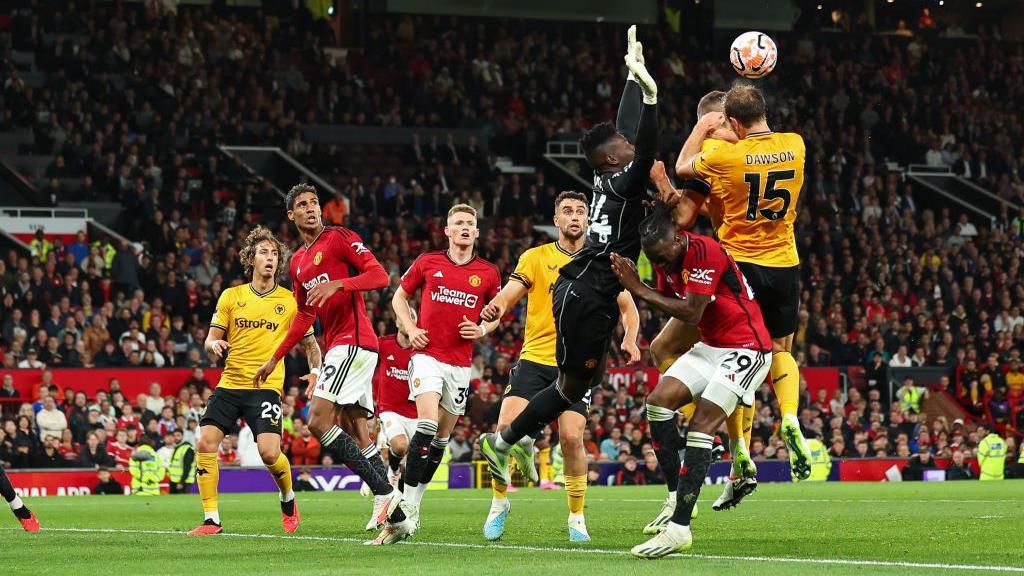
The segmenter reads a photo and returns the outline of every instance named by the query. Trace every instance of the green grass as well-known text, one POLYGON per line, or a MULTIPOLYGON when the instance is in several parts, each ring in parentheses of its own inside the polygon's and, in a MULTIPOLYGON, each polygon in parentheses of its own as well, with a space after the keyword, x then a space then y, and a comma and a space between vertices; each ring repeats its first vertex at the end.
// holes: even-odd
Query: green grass
POLYGON ((695 543, 689 554, 645 562, 626 555, 630 547, 646 539, 638 530, 656 514, 664 494, 663 488, 592 488, 588 494, 587 517, 593 543, 572 546, 567 541, 565 492, 525 489, 511 495, 513 507, 504 539, 497 543, 486 543, 480 529, 489 505, 490 491, 468 490, 428 493, 422 507, 422 527, 413 540, 386 548, 362 547, 369 534, 362 531, 371 503, 354 493, 300 493, 303 523, 294 538, 281 533, 277 499, 271 494, 223 494, 220 514, 231 537, 188 538, 183 534, 201 520, 198 496, 34 498, 27 501, 44 524, 41 534, 22 533, 9 514, 0 515, 0 564, 3 574, 159 574, 314 574, 444 574, 641 575, 658 574, 946 574, 1024 572, 1024 556, 1019 539, 1024 532, 1024 481, 912 484, 850 483, 763 485, 736 510, 716 513, 709 508, 720 487, 707 487, 702 493, 699 518, 693 522, 695 543), (895 565, 899 562, 958 566, 895 565), (991 572, 970 567, 994 567, 991 572))

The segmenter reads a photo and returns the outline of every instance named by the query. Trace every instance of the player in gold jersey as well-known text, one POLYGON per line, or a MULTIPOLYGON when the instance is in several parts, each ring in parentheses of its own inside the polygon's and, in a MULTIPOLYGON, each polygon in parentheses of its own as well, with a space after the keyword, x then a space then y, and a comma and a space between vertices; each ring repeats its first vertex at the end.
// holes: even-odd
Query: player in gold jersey
MULTIPOLYGON (((284 380, 284 365, 278 365, 268 379, 259 386, 253 384, 253 376, 267 357, 271 356, 283 339, 296 314, 296 302, 290 291, 276 284, 280 264, 287 258, 286 249, 267 228, 257 226, 248 236, 240 255, 243 268, 251 279, 250 283, 229 288, 220 295, 204 348, 215 362, 226 356, 224 371, 201 419, 198 447, 197 479, 205 516, 203 524, 189 532, 190 535, 211 535, 223 532, 219 516, 217 487, 219 476, 217 450, 224 437, 242 416, 252 430, 262 459, 280 490, 282 521, 285 532, 294 533, 299 524, 300 516, 293 491, 289 461, 281 451, 281 397, 284 380)), ((320 351, 311 329, 303 339, 310 367, 319 369, 321 362, 320 351)))
MULTIPOLYGON (((556 197, 554 223, 559 231, 558 241, 529 249, 522 254, 510 280, 486 307, 498 319, 524 296, 528 296, 524 344, 505 391, 500 410, 497 431, 507 428, 524 409, 534 395, 552 384, 558 377, 556 358, 556 327, 553 312, 552 288, 559 275, 559 271, 584 246, 588 207, 586 196, 578 192, 566 191, 556 197)), ((587 463, 583 443, 583 434, 587 421, 590 393, 558 417, 558 433, 564 459, 564 472, 569 511, 568 526, 570 542, 590 541, 583 513, 587 481, 587 463)), ((493 498, 491 508, 483 528, 485 539, 495 540, 501 537, 510 509, 506 485, 498 478, 492 477, 493 498)), ((631 296, 624 290, 617 298, 625 332, 622 347, 630 356, 631 363, 639 362, 640 352, 636 343, 639 326, 639 316, 631 296)), ((534 483, 539 477, 534 461, 534 438, 526 437, 513 447, 511 452, 520 470, 534 483)))
MULTIPOLYGON (((810 453, 800 428, 797 416, 799 397, 799 369, 791 353, 799 303, 799 262, 794 233, 798 202, 804 179, 805 147, 802 137, 794 133, 773 133, 767 124, 765 99, 760 90, 750 85, 736 85, 725 95, 724 114, 711 112, 701 118, 684 144, 676 165, 676 174, 685 179, 697 179, 709 184, 716 182, 722 187, 719 195, 708 192, 721 200, 709 204, 720 242, 733 256, 754 292, 773 340, 771 376, 783 417, 780 431, 790 453, 791 466, 797 478, 806 479, 810 473, 810 453), (723 143, 706 150, 701 149, 709 135, 720 129, 726 122, 739 139, 735 144, 723 143)), ((677 211, 677 219, 686 220, 679 215, 701 204, 700 195, 689 194, 677 211)))

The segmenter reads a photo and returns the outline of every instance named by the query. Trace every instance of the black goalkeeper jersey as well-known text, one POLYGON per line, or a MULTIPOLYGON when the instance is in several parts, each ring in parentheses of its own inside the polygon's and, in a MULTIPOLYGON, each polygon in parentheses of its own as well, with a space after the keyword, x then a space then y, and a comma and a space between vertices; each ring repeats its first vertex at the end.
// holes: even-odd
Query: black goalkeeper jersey
POLYGON ((595 173, 589 221, 585 245, 573 260, 561 269, 561 275, 584 282, 608 297, 614 298, 623 290, 611 268, 609 255, 613 252, 636 261, 641 251, 639 225, 648 212, 642 201, 646 198, 650 170, 654 164, 658 141, 657 105, 643 104, 639 86, 633 81, 628 81, 620 102, 616 127, 635 147, 635 158, 621 170, 613 173, 595 173))

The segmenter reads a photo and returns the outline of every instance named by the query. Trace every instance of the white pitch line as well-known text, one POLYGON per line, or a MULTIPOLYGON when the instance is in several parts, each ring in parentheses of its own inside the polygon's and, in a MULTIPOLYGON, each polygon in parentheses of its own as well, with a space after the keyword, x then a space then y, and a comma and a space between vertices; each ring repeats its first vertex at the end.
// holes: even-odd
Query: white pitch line
MULTIPOLYGON (((889 503, 895 501, 890 499, 777 499, 752 496, 743 503, 796 503, 889 503)), ((1016 499, 898 499, 899 503, 920 503, 999 504, 1011 503, 1020 504, 1024 501, 1016 499)), ((647 499, 599 498, 587 497, 586 502, 607 502, 664 503, 664 498, 656 499, 647 499)), ((532 498, 527 494, 518 498, 513 496, 517 503, 533 503, 548 504, 551 500, 532 498)), ((462 497, 454 499, 461 501, 470 501, 493 502, 491 497, 462 497)), ((338 502, 339 500, 331 498, 301 498, 302 502, 338 502)), ((240 502, 243 500, 229 500, 233 502, 240 502)), ((229 501, 222 498, 221 502, 229 501)))
MULTIPOLYGON (((850 559, 800 558, 757 556, 738 556, 695 554, 672 554, 677 559, 698 559, 718 561, 727 561, 824 565, 867 566, 921 569, 1024 573, 1024 567, 1008 566, 935 563, 850 559)), ((629 551, 594 548, 548 547, 518 545, 430 542, 413 540, 404 542, 401 545, 482 550, 503 550, 540 552, 629 556, 629 551)), ((221 533, 222 537, 356 543, 363 544, 367 540, 354 538, 319 536, 288 536, 269 534, 221 533)), ((106 533, 171 535, 185 535, 184 532, 168 530, 144 530, 85 528, 43 528, 43 532, 106 533)))

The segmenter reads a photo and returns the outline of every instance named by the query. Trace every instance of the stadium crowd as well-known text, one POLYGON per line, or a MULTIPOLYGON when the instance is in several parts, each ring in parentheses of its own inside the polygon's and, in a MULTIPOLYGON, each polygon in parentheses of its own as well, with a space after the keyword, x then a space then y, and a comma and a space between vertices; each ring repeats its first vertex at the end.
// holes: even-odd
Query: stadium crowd
MULTIPOLYGON (((86 11, 34 11, 14 28, 13 46, 32 48, 49 79, 43 89, 28 88, 9 68, 0 130, 34 128, 33 153, 55 156, 45 175, 53 201, 107 199, 121 202, 128 216, 120 229, 133 243, 81 236, 70 244, 35 241, 31 257, 13 251, 0 260, 0 338, 4 367, 40 369, 40 386, 29 405, 4 404, 0 462, 17 466, 117 465, 126 448, 145 439, 157 446, 194 436, 197 412, 210 390, 202 369, 211 365, 200 349, 220 290, 243 281, 237 247, 255 222, 270 222, 293 247, 297 239, 270 184, 255 180, 214 146, 219 143, 278 145, 335 183, 340 195, 325 203, 325 220, 357 230, 391 275, 391 288, 367 295, 367 309, 380 335, 395 331, 389 297, 416 254, 445 246, 440 211, 457 200, 469 202, 487 219, 478 251, 508 276, 522 250, 550 240, 533 226, 548 223, 558 186, 543 174, 504 175, 493 166, 495 153, 538 167, 543 144, 615 115, 614 97, 622 80, 617 26, 400 16, 370 18, 366 53, 341 57, 324 48, 326 30, 300 18, 289 23, 184 7, 175 15, 158 13, 151 8, 102 3, 86 11), (423 136, 408 143, 402 171, 363 178, 339 170, 339 148, 304 141, 301 128, 308 123, 478 129, 488 136, 488 153, 473 142, 458 146, 445 136, 423 136), (144 398, 124 398, 112 382, 91 398, 52 378, 49 367, 195 367, 181 389, 152 391, 144 398), (67 178, 80 181, 73 193, 62 184, 67 178)), ((860 366, 865 386, 831 398, 804 396, 801 421, 838 456, 910 455, 925 446, 937 457, 975 448, 979 439, 960 422, 924 421, 917 392, 889 391, 889 367, 930 366, 949 370, 934 391, 949 392, 976 417, 1001 429, 1024 429, 1024 379, 1019 366, 1024 324, 1020 259, 1024 250, 1024 213, 1004 209, 992 230, 923 200, 883 163, 944 163, 1018 205, 1024 204, 1024 156, 1021 111, 1012 104, 1024 90, 1024 54, 1020 48, 982 68, 970 65, 998 44, 984 38, 938 50, 912 38, 847 36, 826 41, 780 37, 795 65, 780 68, 765 84, 774 129, 799 131, 807 141, 809 163, 797 227, 803 274, 802 312, 795 347, 801 366, 860 366)), ((664 25, 644 33, 662 93, 663 157, 673 162, 703 92, 732 82, 728 69, 664 25)), ((633 461, 629 477, 638 478, 651 458, 642 401, 651 383, 638 374, 627 389, 607 383, 595 397, 585 444, 594 461, 633 461)), ((460 434, 461 459, 474 458, 474 439, 496 423, 498 402, 521 343, 523 310, 517 307, 494 334, 479 344, 473 364, 474 391, 460 434)), ((297 465, 332 460, 302 423, 304 403, 295 379, 307 369, 301 353, 286 358, 285 449, 297 465)), ((760 388, 752 455, 786 460, 770 386, 760 388)), ((642 305, 641 348, 646 348, 664 320, 642 305)), ((237 458, 234 436, 222 450, 225 464, 237 458)), ((616 345, 609 364, 625 365, 616 345)))

